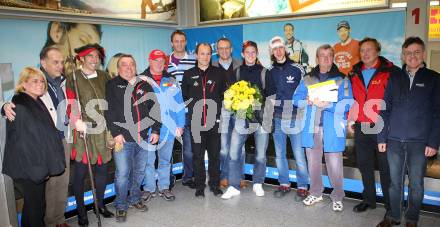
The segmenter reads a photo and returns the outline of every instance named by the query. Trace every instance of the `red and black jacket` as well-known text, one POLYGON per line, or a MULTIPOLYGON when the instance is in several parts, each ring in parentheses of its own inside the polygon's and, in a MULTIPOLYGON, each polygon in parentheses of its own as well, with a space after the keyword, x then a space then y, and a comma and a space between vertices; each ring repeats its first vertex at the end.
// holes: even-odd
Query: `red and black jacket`
MULTIPOLYGON (((182 86, 181 86, 183 98, 186 104, 188 102, 188 116, 193 120, 193 114, 201 114, 200 124, 205 127, 215 118, 214 130, 218 125, 223 99, 223 95, 226 88, 226 80, 223 73, 218 67, 210 66, 205 70, 201 70, 197 65, 190 69, 185 71, 182 81, 182 86), (208 114, 208 108, 210 101, 214 101, 217 105, 217 108, 214 114, 208 114)), ((187 123, 191 125, 191 122, 187 123)), ((195 124, 199 126, 199 123, 195 124)))
POLYGON ((349 113, 349 120, 351 120, 360 123, 375 123, 379 114, 383 100, 386 86, 390 77, 399 73, 399 68, 384 57, 379 56, 378 61, 374 67, 376 70, 371 79, 367 87, 365 87, 364 79, 362 74, 362 70, 366 69, 362 61, 353 66, 353 68, 349 75, 352 86, 353 95, 355 102, 349 113))
POLYGON ((153 89, 148 82, 137 78, 136 83, 132 86, 124 79, 118 76, 108 81, 106 85, 106 99, 108 103, 108 109, 105 113, 108 128, 113 136, 115 137, 122 134, 127 142, 139 142, 148 139, 148 135, 151 127, 151 133, 159 134, 161 126, 160 110, 158 101, 153 89), (124 127, 117 123, 125 124, 124 127))

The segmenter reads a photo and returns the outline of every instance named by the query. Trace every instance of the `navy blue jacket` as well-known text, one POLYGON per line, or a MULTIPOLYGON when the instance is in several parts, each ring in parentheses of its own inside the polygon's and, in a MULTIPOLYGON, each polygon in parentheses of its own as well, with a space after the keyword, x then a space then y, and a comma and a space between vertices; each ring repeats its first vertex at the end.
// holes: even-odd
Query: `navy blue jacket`
POLYGON ((410 81, 406 69, 406 65, 404 65, 400 73, 393 77, 391 76, 385 91, 384 100, 386 104, 386 110, 382 110, 380 115, 384 121, 384 128, 378 135, 378 143, 386 143, 387 139, 404 142, 419 142, 426 143, 427 146, 437 149, 440 144, 440 74, 425 67, 419 69, 416 74, 410 90, 410 81))
MULTIPOLYGON (((263 83, 261 80, 261 73, 264 67, 259 64, 255 64, 251 66, 246 65, 242 65, 238 68, 235 70, 240 70, 240 78, 234 78, 237 80, 243 80, 248 82, 252 84, 252 85, 256 85, 260 90, 262 95, 265 96, 265 89, 263 89, 263 83)), ((236 76, 238 71, 234 71, 234 76, 236 76)), ((266 71, 266 76, 263 78, 267 78, 268 71, 266 71)))
POLYGON ((289 58, 284 63, 280 64, 275 62, 272 67, 269 71, 269 74, 266 78, 267 81, 266 86, 266 96, 276 95, 275 98, 280 101, 280 105, 276 105, 274 108, 274 117, 281 118, 284 104, 286 101, 286 105, 291 105, 285 108, 293 108, 292 115, 296 114, 296 108, 292 104, 292 97, 303 76, 306 74, 302 66, 292 62, 289 58))

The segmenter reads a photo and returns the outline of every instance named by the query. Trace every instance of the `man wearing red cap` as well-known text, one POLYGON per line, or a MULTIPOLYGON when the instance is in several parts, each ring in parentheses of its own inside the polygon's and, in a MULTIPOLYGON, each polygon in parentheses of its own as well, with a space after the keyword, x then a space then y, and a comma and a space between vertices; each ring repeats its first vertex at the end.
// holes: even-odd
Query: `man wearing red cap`
POLYGON ((144 190, 143 198, 148 201, 152 198, 156 191, 156 184, 155 173, 157 173, 157 184, 159 196, 168 201, 173 201, 175 198, 170 189, 170 179, 169 174, 171 170, 171 158, 175 137, 179 137, 183 134, 185 123, 185 109, 181 90, 175 77, 166 72, 164 68, 166 63, 167 57, 163 51, 155 49, 149 53, 149 66, 141 75, 142 79, 148 81, 157 97, 160 106, 162 127, 161 125, 159 143, 154 145, 148 143, 147 151, 148 151, 144 190), (158 167, 156 171, 155 165, 156 155, 158 159, 158 167))
POLYGON ((108 164, 112 158, 111 150, 106 147, 106 137, 105 122, 103 116, 103 101, 105 101, 105 84, 111 78, 107 73, 98 69, 102 63, 104 58, 104 50, 99 44, 90 44, 74 49, 77 54, 76 58, 80 63, 80 68, 74 72, 75 78, 71 75, 67 76, 66 91, 68 100, 77 100, 80 108, 76 105, 69 103, 68 110, 68 114, 71 122, 75 127, 73 134, 73 142, 72 146, 71 157, 75 162, 73 187, 78 213, 78 225, 83 226, 88 225, 87 211, 84 204, 84 181, 88 170, 87 163, 86 148, 83 140, 80 136, 80 132, 87 132, 87 145, 90 161, 94 174, 99 211, 106 218, 112 217, 114 214, 107 210, 104 204, 104 194, 106 185, 108 164), (89 106, 92 106, 92 111, 87 111, 89 106))

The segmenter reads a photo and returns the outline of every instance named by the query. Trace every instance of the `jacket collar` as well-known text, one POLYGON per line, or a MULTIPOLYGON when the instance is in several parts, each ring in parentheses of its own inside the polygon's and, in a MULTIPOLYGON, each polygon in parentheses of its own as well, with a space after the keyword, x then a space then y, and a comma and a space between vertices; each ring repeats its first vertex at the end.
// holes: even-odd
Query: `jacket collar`
MULTIPOLYGON (((141 74, 142 75, 144 75, 150 78, 153 78, 153 76, 150 71, 150 67, 148 67, 148 68, 144 70, 141 74)), ((162 73, 162 77, 165 78, 173 77, 168 73, 166 73, 168 72, 164 70, 162 73)))
MULTIPOLYGON (((394 66, 392 62, 382 56, 379 56, 378 61, 375 68, 377 69, 377 71, 381 72, 389 70, 394 66)), ((364 68, 364 63, 361 61, 354 65, 352 70, 349 74, 350 77, 352 77, 356 75, 359 75, 364 68)))
MULTIPOLYGON (((341 76, 341 74, 336 65, 334 64, 332 64, 332 66, 329 72, 328 73, 329 77, 327 78, 333 78, 341 76)), ((317 66, 313 68, 310 74, 311 74, 311 76, 319 78, 320 71, 319 66, 318 64, 317 66)))
POLYGON ((46 78, 47 82, 53 84, 51 85, 61 86, 66 79, 67 78, 63 75, 60 75, 60 77, 54 78, 50 77, 43 67, 40 67, 41 72, 42 71, 46 78))

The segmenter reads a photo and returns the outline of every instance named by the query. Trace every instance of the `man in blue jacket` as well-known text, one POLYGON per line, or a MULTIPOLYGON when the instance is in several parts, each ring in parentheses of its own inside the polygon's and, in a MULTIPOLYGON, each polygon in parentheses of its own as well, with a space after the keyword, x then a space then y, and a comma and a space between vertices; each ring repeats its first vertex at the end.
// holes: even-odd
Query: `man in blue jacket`
POLYGON ((270 40, 271 59, 273 63, 271 70, 270 68, 266 89, 268 99, 272 99, 275 106, 273 116, 275 129, 273 134, 276 156, 276 162, 279 175, 278 180, 280 185, 275 192, 275 197, 282 197, 290 191, 289 170, 286 155, 286 149, 287 135, 290 139, 292 150, 295 157, 297 169, 297 201, 301 200, 308 196, 307 190, 309 179, 307 168, 307 164, 304 150, 301 145, 301 133, 300 120, 296 120, 297 116, 297 110, 292 103, 292 96, 305 73, 303 67, 292 62, 288 57, 283 39, 279 36, 275 36, 270 40))
POLYGON ((380 115, 384 123, 383 129, 378 135, 378 146, 379 152, 386 152, 390 170, 391 182, 389 190, 391 212, 386 213, 385 219, 376 226, 382 227, 391 226, 399 223, 401 219, 404 180, 406 171, 408 171, 409 185, 409 195, 407 208, 405 214, 406 226, 417 226, 420 210, 424 195, 424 180, 427 164, 427 158, 436 154, 440 144, 440 75, 426 67, 424 62, 425 50, 425 43, 418 37, 408 37, 402 46, 402 54, 404 62, 401 72, 398 76, 391 77, 386 89, 384 99, 387 108, 381 111, 380 115))
POLYGON ((175 137, 179 137, 183 134, 185 123, 185 109, 181 90, 176 79, 164 70, 167 57, 163 51, 157 49, 152 51, 149 56, 149 66, 142 74, 141 78, 149 82, 157 97, 160 106, 162 123, 160 133, 159 144, 148 144, 147 149, 148 153, 145 180, 144 193, 143 198, 149 201, 156 191, 156 182, 155 173, 157 173, 157 183, 159 196, 168 201, 173 201, 175 196, 170 189, 170 179, 169 175, 171 167, 171 158, 175 137), (155 168, 156 152, 157 150, 158 166, 157 171, 155 168))

